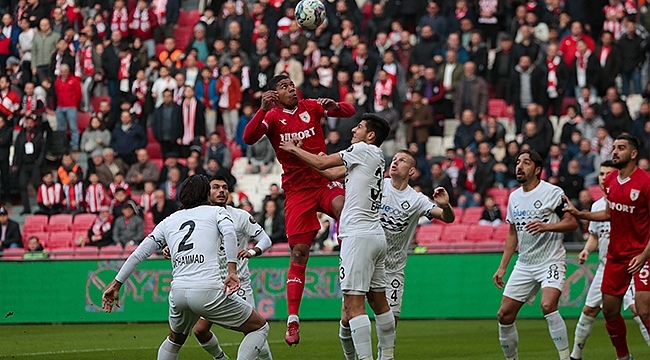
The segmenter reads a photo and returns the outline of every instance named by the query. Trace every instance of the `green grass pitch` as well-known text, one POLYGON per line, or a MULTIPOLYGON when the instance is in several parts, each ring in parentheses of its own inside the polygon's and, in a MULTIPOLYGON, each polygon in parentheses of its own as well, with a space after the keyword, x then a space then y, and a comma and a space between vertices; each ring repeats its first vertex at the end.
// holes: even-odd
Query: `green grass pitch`
MULTIPOLYGON (((158 347, 166 335, 167 324, 86 324, 80 325, 12 325, 0 326, 0 358, 17 359, 50 359, 54 360, 99 359, 155 359, 158 347)), ((437 359, 496 360, 503 359, 497 337, 497 325, 496 320, 418 320, 402 321, 398 324, 396 359, 437 359)), ((302 322, 301 327, 301 344, 290 349, 284 342, 284 322, 271 322, 270 344, 275 360, 294 359, 343 359, 338 338, 338 322, 302 322)), ((519 320, 517 324, 520 336, 520 358, 527 360, 550 360, 558 358, 544 320, 519 320)), ((585 350, 583 359, 596 360, 612 360, 615 355, 605 330, 603 320, 599 318, 585 350)), ((630 319, 627 323, 629 347, 637 359, 650 359, 650 350, 643 341, 636 324, 630 319)), ((241 334, 213 326, 213 331, 218 335, 225 351, 234 360, 241 334)), ((210 359, 209 355, 200 348, 192 336, 180 352, 180 359, 210 359)), ((570 319, 567 323, 571 341, 576 320, 570 319)))

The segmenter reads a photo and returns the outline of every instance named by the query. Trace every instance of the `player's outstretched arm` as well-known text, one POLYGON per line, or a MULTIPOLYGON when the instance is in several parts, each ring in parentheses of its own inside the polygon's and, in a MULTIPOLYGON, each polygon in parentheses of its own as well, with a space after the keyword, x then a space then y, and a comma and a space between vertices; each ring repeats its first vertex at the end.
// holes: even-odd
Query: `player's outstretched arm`
POLYGON ((505 246, 501 261, 499 267, 493 277, 493 281, 496 287, 502 290, 505 285, 504 277, 505 277, 507 267, 515 251, 518 242, 517 238, 517 234, 515 226, 516 225, 510 224, 510 228, 506 238, 505 246))
POLYGON ((343 166, 344 164, 342 158, 337 154, 332 154, 324 156, 312 154, 300 148, 293 141, 281 142, 279 148, 295 155, 309 165, 317 170, 324 170, 332 168, 338 166, 343 166))
POLYGON ((255 144, 263 135, 265 135, 268 129, 268 124, 264 121, 266 114, 266 112, 272 108, 277 100, 278 96, 277 92, 273 90, 270 90, 263 93, 261 101, 261 106, 260 108, 246 126, 243 135, 243 140, 246 144, 251 145, 255 144))
POLYGON ((587 241, 582 251, 580 252, 578 257, 580 264, 584 264, 586 261, 590 253, 594 251, 598 248, 598 236, 594 234, 589 234, 588 240, 587 241))
POLYGON ((446 223, 452 223, 455 219, 455 214, 452 207, 450 205, 449 199, 449 195, 443 187, 437 187, 434 191, 433 196, 433 200, 441 207, 436 207, 432 209, 430 215, 434 218, 444 221, 446 223))
POLYGON ((317 101, 327 112, 327 116, 342 118, 348 118, 354 115, 356 111, 353 106, 345 102, 337 102, 332 99, 328 98, 318 98, 317 101))
POLYGON ((580 211, 577 209, 565 195, 562 195, 567 205, 563 210, 564 212, 569 213, 579 219, 585 219, 583 220, 602 222, 610 220, 609 205, 608 201, 605 210, 594 212, 584 210, 580 211))

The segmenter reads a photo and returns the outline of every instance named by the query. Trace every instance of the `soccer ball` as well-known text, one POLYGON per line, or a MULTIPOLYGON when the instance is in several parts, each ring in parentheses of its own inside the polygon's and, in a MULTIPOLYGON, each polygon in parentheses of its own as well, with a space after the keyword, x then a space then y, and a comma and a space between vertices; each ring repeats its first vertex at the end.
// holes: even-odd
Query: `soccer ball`
POLYGON ((313 30, 320 26, 324 22, 325 18, 325 14, 326 10, 323 4, 320 0, 302 0, 296 5, 295 12, 295 17, 297 22, 301 27, 309 30, 313 30))

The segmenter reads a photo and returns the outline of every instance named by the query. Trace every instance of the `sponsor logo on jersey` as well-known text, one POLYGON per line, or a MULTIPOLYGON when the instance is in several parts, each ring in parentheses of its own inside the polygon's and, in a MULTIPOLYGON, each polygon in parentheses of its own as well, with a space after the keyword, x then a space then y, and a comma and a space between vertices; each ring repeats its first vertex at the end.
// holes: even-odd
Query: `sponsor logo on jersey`
POLYGON ((618 211, 632 214, 633 213, 636 206, 631 206, 614 202, 610 202, 610 209, 618 211))
POLYGON ((636 189, 632 189, 630 193, 630 197, 632 201, 636 201, 638 199, 640 192, 640 191, 636 189))
POLYGON ((303 113, 299 114, 299 117, 303 122, 308 123, 310 122, 310 116, 308 112, 301 112, 303 113))
POLYGON ((544 214, 544 210, 533 209, 525 210, 527 209, 521 210, 517 209, 513 210, 513 216, 516 218, 533 217, 540 216, 544 214))
POLYGON ((290 133, 281 133, 280 135, 281 141, 286 142, 286 141, 290 141, 296 139, 302 140, 310 137, 315 135, 315 131, 314 127, 310 127, 310 128, 302 131, 290 133))

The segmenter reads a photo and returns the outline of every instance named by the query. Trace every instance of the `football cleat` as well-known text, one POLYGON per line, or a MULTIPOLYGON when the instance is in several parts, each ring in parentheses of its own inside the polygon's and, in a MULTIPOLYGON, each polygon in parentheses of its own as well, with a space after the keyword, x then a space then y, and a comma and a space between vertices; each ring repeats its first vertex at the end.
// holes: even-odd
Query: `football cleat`
POLYGON ((299 323, 295 321, 291 321, 287 326, 287 330, 285 335, 285 339, 286 343, 290 346, 298 344, 300 340, 299 329, 299 323))

